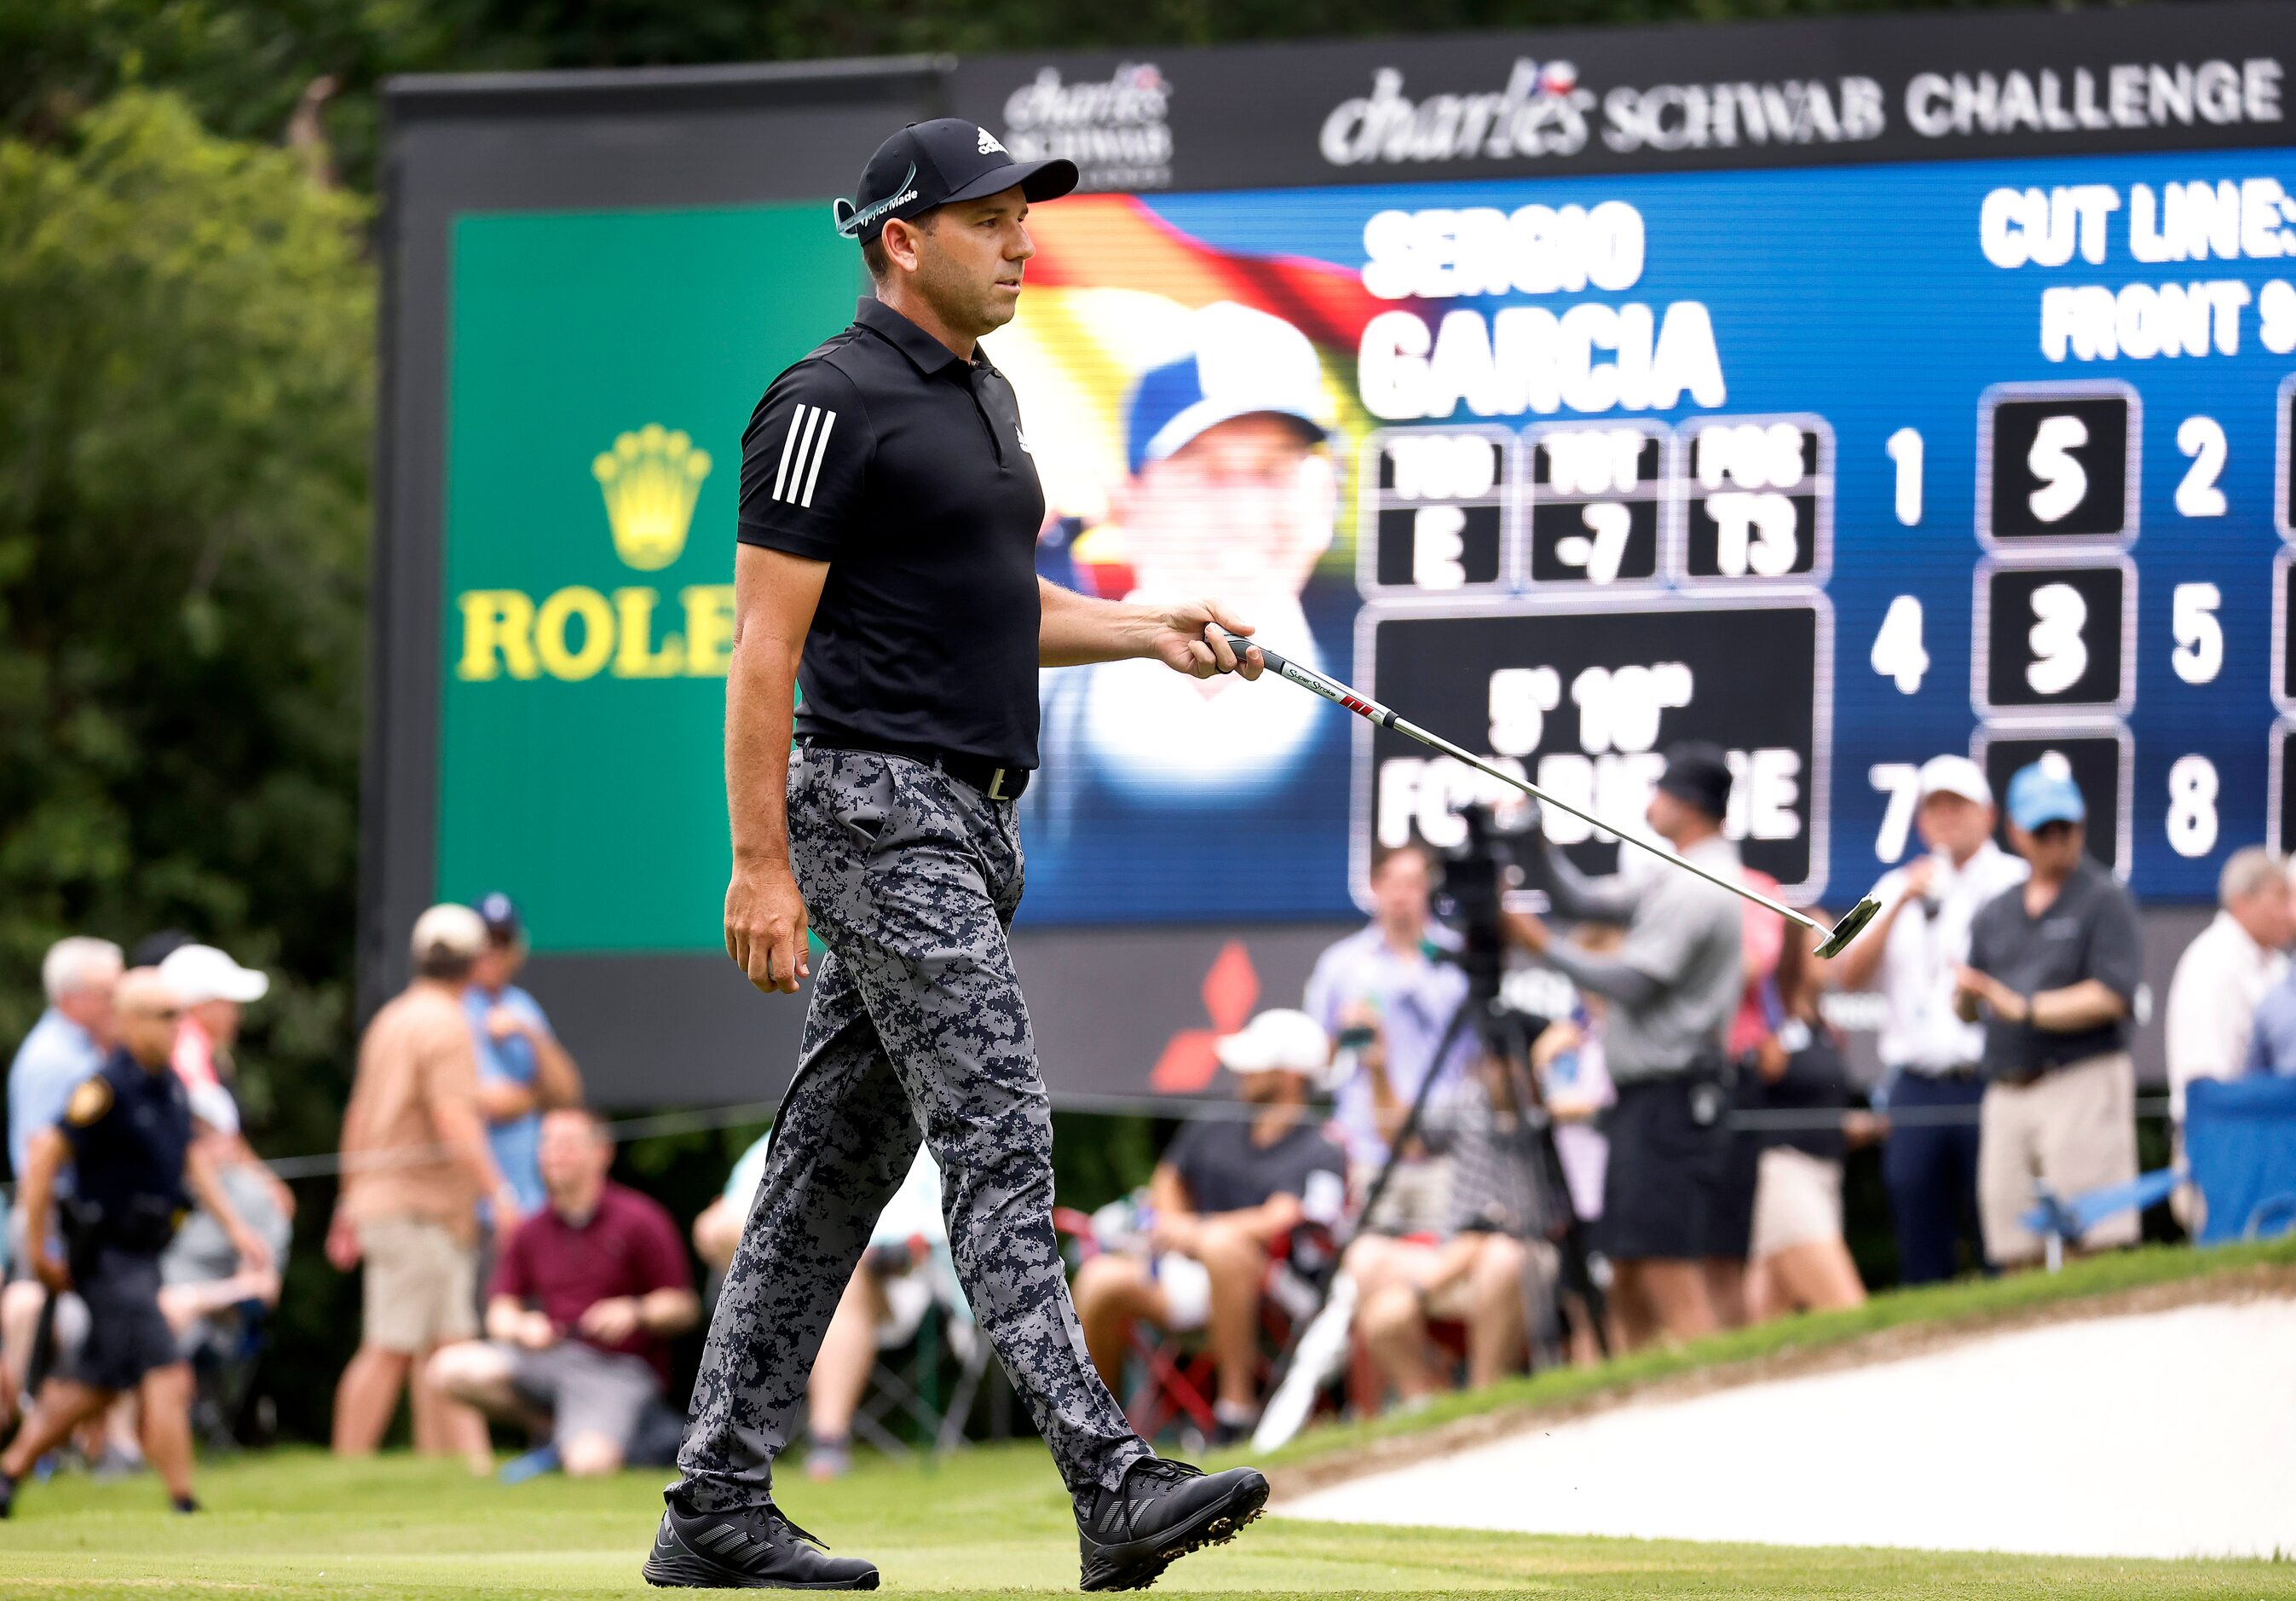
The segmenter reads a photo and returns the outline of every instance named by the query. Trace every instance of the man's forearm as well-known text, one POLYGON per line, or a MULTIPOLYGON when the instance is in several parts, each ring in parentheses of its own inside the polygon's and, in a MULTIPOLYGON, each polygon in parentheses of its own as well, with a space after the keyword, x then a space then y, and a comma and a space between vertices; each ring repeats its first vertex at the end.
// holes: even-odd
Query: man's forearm
POLYGON ((36 1260, 44 1254, 52 1228, 55 1178, 65 1157, 66 1141, 51 1128, 36 1136, 27 1155, 27 1171, 22 1175, 20 1189, 24 1218, 24 1248, 29 1257, 36 1260))
POLYGON ((2128 1007, 2121 997, 2101 981, 2090 980, 2054 990, 2037 992, 2030 999, 2030 1023, 2036 1030, 2046 1032, 2078 1032, 2116 1021, 2126 1014, 2128 1007))
POLYGON ((1039 663, 1046 667, 1073 666, 1149 655, 1155 626, 1153 616, 1141 607, 1084 595, 1040 578, 1039 663))
POLYGON ((581 1104, 585 1088, 578 1066, 569 1051, 546 1028, 537 1025, 531 1030, 537 1062, 535 1093, 543 1109, 554 1109, 581 1104))
POLYGON ((483 1321, 487 1338, 505 1343, 516 1342, 524 1312, 522 1305, 514 1298, 500 1295, 489 1297, 483 1321))
POLYGON ((672 1338, 683 1334, 699 1320, 700 1303, 697 1295, 690 1289, 661 1288, 645 1293, 637 1300, 639 1323, 652 1335, 672 1338))
POLYGON ((792 731, 798 648, 759 629, 745 633, 736 643, 728 672, 725 759, 733 855, 736 863, 787 867, 790 859, 786 827, 786 785, 792 731))
POLYGON ((236 1240, 245 1228, 219 1179, 210 1150, 195 1143, 185 1154, 185 1177, 200 1206, 210 1214, 230 1239, 236 1240))
POLYGON ((1630 1007, 1645 1005, 1655 998, 1660 986, 1651 976, 1616 959, 1595 956, 1568 943, 1557 941, 1545 954, 1544 960, 1583 989, 1630 1007))
POLYGON ((1623 924, 1630 920, 1637 897, 1615 875, 1595 879, 1580 873, 1560 849, 1546 842, 1544 849, 1553 883, 1552 897, 1555 911, 1566 919, 1623 924))

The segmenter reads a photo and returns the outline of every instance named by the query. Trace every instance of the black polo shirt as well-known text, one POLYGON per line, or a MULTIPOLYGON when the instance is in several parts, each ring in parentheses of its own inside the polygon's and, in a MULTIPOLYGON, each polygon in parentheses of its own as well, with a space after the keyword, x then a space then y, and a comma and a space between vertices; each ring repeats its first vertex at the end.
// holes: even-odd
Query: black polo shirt
MULTIPOLYGON (((2102 867, 2084 857, 2038 920, 2026 915, 2023 884, 2012 887, 1980 908, 1972 920, 1968 964, 2025 996, 2057 989, 2090 979, 2100 980, 2132 1006, 2142 975, 2142 936, 2136 906, 2125 889, 2102 867)), ((2053 1032, 2001 1020, 1988 1009, 1984 1021, 1983 1072, 1988 1078, 2047 1070, 2127 1047, 2132 1031, 2129 1017, 2079 1032, 2053 1032)))
POLYGON ((99 1072, 75 1088, 59 1127, 71 1148, 76 1198, 100 1210, 110 1225, 116 1227, 139 1217, 150 1223, 185 1206, 183 1176, 193 1129, 187 1095, 178 1076, 165 1065, 156 1072, 145 1070, 123 1048, 115 1048, 99 1072))
POLYGON ((1037 764, 1039 602, 1033 553, 1046 504, 1010 383, 978 349, 969 363, 882 302, 863 299, 852 325, 778 376, 755 411, 744 437, 738 539, 830 564, 825 586, 801 656, 797 732, 830 743, 843 737, 955 752, 1027 769, 1037 764))

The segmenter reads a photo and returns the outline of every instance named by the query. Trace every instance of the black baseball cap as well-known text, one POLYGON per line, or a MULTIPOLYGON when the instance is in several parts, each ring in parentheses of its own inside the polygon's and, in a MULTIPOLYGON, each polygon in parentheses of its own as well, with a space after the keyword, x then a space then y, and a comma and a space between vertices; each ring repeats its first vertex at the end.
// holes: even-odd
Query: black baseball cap
POLYGON ((962 118, 947 118, 907 125, 882 143, 864 168, 855 198, 832 202, 838 233, 863 242, 876 239, 889 218, 909 219, 942 205, 982 198, 1018 186, 1029 202, 1052 200, 1070 193, 1079 181, 1077 165, 1063 157, 1018 163, 990 131, 962 118))
POLYGON ((1718 745, 1693 740, 1674 745, 1667 753, 1667 766, 1656 786, 1660 790, 1696 808, 1718 824, 1726 816, 1733 780, 1726 752, 1718 745))

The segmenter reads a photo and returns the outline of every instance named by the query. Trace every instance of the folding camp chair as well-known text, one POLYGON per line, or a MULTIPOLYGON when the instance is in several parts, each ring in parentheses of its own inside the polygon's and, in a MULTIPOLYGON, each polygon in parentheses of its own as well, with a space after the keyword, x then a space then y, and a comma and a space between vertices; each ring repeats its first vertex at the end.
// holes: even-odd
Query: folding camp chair
POLYGON ((2198 1244, 2211 1244, 2282 1235, 2296 1227, 2296 1078, 2258 1076, 2226 1082, 2202 1080, 2187 1087, 2184 1140, 2187 1167, 2206 1208, 2198 1244))
POLYGON ((937 1298, 925 1310, 914 1336, 906 1347, 880 1352, 867 1391, 852 1423, 853 1432, 890 1457, 906 1457, 921 1449, 943 1457, 964 1446, 966 1422, 989 1368, 990 1347, 985 1336, 937 1298), (911 1439, 901 1438, 903 1425, 914 1432, 911 1439), (945 1400, 941 1392, 945 1379, 949 1381, 945 1400))
MULTIPOLYGON (((1204 1347, 1201 1330, 1172 1334, 1136 1323, 1132 1338, 1133 1366, 1138 1375, 1122 1398, 1131 1426, 1144 1439, 1154 1440, 1169 1430, 1177 1432, 1188 1450, 1201 1449, 1216 1430, 1217 1361, 1204 1347)), ((1328 1263, 1336 1249, 1329 1228, 1305 1222, 1269 1244, 1267 1268, 1259 1296, 1259 1369, 1255 1386, 1264 1390, 1277 1358, 1290 1344, 1294 1320, 1313 1311, 1316 1297, 1292 1265, 1328 1263)), ((1054 1209, 1055 1231, 1075 1242, 1079 1261, 1099 1253, 1101 1246, 1090 1216, 1070 1209, 1054 1209)))

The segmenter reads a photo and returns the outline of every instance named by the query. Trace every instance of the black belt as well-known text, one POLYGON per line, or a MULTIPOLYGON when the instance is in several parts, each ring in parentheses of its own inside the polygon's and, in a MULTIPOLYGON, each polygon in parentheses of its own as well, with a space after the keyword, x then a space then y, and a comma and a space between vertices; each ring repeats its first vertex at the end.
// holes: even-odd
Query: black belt
POLYGON ((1936 1081, 1964 1082, 1973 1081, 1981 1076, 1981 1065, 1974 1063, 1962 1063, 1941 1068, 1933 1068, 1904 1065, 1893 1070, 1917 1078, 1936 1081))
POLYGON ((1025 792, 1033 773, 1029 768, 999 765, 986 758, 840 734, 832 736, 801 735, 796 742, 808 749, 859 751, 903 758, 937 769, 977 789, 992 800, 1014 801, 1025 792))

